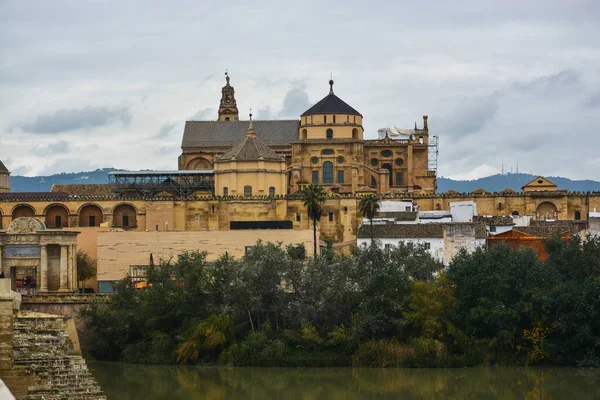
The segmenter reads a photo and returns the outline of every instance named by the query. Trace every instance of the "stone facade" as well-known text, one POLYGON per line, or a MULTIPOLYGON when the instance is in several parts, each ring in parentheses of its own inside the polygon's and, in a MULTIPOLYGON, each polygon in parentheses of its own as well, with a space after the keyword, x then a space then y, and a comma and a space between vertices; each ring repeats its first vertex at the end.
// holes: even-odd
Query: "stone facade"
POLYGON ((20 275, 30 274, 35 278, 37 291, 41 293, 52 292, 72 292, 76 290, 76 267, 77 231, 58 230, 48 230, 40 220, 33 217, 18 217, 13 220, 5 231, 0 231, 0 270, 6 277, 11 279, 13 290, 17 290, 17 282, 21 279, 20 275))

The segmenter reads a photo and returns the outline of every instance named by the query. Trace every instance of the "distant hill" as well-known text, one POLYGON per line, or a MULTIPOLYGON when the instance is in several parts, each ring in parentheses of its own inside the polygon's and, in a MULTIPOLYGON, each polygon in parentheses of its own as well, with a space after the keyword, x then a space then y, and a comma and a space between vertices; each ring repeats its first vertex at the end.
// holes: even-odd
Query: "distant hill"
MULTIPOLYGON (((478 188, 482 188, 490 192, 499 192, 507 188, 509 188, 519 192, 524 185, 535 179, 539 175, 535 175, 520 173, 512 173, 508 174, 498 174, 474 180, 464 181, 445 178, 438 178, 438 192, 442 193, 448 190, 452 189, 462 193, 469 193, 478 188)), ((589 180, 573 180, 562 177, 558 177, 544 176, 557 185, 558 189, 563 189, 582 192, 593 191, 600 191, 600 182, 589 180)))
POLYGON ((30 177, 18 176, 10 176, 11 192, 49 192, 53 184, 97 184, 108 183, 108 173, 112 171, 117 171, 117 169, 111 168, 104 168, 93 171, 73 173, 64 173, 47 176, 30 177))
MULTIPOLYGON (((49 191, 53 184, 91 184, 108 183, 108 173, 112 171, 118 171, 118 169, 110 168, 104 168, 93 171, 74 173, 64 173, 47 176, 30 177, 16 176, 11 176, 11 192, 38 192, 49 191)), ((500 192, 507 187, 519 192, 523 186, 538 176, 536 175, 516 173, 503 175, 499 174, 469 181, 454 180, 447 178, 438 178, 438 192, 442 193, 451 189, 461 192, 469 193, 478 188, 482 188, 491 192, 500 192)), ((585 192, 590 191, 600 191, 600 182, 589 180, 572 180, 561 177, 546 177, 562 189, 585 192)))

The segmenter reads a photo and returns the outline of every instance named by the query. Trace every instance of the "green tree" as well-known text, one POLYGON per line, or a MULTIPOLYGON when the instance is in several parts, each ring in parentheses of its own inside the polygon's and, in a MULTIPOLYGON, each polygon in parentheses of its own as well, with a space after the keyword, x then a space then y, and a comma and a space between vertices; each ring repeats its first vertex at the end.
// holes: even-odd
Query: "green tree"
POLYGON ((96 276, 97 272, 97 264, 95 260, 91 259, 89 255, 85 251, 79 250, 76 255, 77 273, 77 280, 82 282, 83 286, 83 290, 85 293, 85 281, 92 278, 96 276))
POLYGON ((380 208, 380 199, 378 195, 372 194, 367 194, 360 199, 359 203, 358 208, 361 214, 365 217, 369 219, 370 223, 370 236, 372 242, 373 240, 373 219, 378 212, 380 208))
POLYGON ((323 211, 322 207, 326 199, 326 194, 323 187, 311 184, 302 190, 301 194, 303 203, 307 209, 308 217, 312 220, 313 224, 314 256, 315 258, 317 255, 317 223, 320 219, 323 211))

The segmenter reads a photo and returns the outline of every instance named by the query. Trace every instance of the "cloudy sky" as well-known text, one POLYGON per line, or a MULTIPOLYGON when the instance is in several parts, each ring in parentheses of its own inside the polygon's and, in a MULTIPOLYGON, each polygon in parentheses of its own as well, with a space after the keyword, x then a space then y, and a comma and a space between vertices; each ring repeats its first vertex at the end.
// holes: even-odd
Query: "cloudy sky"
POLYGON ((251 106, 257 119, 297 119, 304 110, 327 94, 329 74, 333 72, 336 93, 364 115, 365 138, 376 138, 378 128, 389 126, 410 128, 428 114, 430 131, 440 136, 439 176, 469 179, 500 172, 502 166, 523 172, 600 180, 600 2, 594 0, 492 1, 296 1, 185 1, 1 0, 0 5, 0 159, 17 175, 35 175, 113 167, 129 169, 176 169, 184 123, 188 119, 216 119, 225 68, 229 70, 241 115, 245 116, 251 106))

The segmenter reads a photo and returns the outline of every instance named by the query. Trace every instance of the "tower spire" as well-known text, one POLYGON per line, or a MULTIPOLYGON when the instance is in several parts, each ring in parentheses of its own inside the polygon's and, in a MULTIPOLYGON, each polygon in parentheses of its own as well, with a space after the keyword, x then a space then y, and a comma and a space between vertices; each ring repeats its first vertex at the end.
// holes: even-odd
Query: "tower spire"
POLYGON ((329 82, 330 88, 330 92, 328 93, 333 94, 334 94, 333 87, 334 82, 332 77, 332 73, 330 73, 330 78, 329 82))
POLYGON ((219 107, 218 116, 219 116, 218 121, 235 121, 239 120, 239 114, 235 98, 235 92, 234 88, 230 84, 230 77, 226 69, 225 75, 226 81, 226 85, 222 89, 222 95, 219 107))
POLYGON ((252 112, 252 108, 250 107, 249 119, 249 123, 248 130, 246 135, 252 137, 250 136, 255 136, 255 132, 253 127, 252 112))

